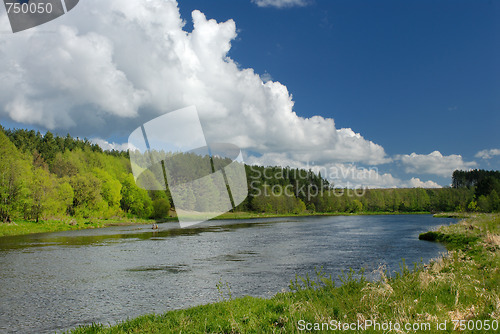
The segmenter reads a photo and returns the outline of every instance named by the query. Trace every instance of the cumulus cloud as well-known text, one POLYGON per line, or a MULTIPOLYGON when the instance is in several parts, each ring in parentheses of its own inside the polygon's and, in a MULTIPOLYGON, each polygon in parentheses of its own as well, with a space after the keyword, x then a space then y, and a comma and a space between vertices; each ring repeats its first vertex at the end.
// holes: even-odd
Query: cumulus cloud
POLYGON ((147 100, 147 92, 135 88, 113 61, 114 48, 112 42, 105 36, 95 33, 79 34, 75 27, 58 26, 56 32, 45 37, 35 33, 28 32, 16 39, 17 35, 4 35, 0 51, 5 55, 0 66, 2 92, 0 92, 0 100, 4 107, 4 111, 16 122, 31 123, 44 126, 50 129, 71 127, 76 125, 74 114, 81 112, 81 108, 92 109, 92 113, 98 117, 101 113, 119 117, 136 117, 138 107, 147 100))
POLYGON ((424 155, 413 153, 409 155, 400 155, 396 157, 399 159, 405 167, 405 171, 408 173, 431 174, 446 177, 451 177, 453 171, 458 169, 465 170, 478 166, 476 162, 465 162, 461 155, 455 155, 443 156, 439 151, 435 151, 427 155, 424 155))
MULTIPOLYGON (((316 116, 309 118, 298 117, 293 108, 294 103, 287 87, 265 75, 261 76, 252 69, 242 69, 227 55, 237 34, 235 21, 218 22, 208 19, 200 11, 192 11, 194 27, 190 34, 183 29, 184 25, 175 0, 109 0, 105 1, 87 0, 69 13, 47 24, 15 34, 0 34, 0 52, 2 59, 0 66, 0 113, 16 121, 91 137, 108 138, 111 134, 125 136, 142 124, 164 113, 192 105, 197 106, 208 142, 231 142, 250 152, 262 154, 286 153, 288 159, 319 164, 351 162, 355 163, 380 164, 390 161, 383 148, 350 129, 337 129, 333 119, 316 116)), ((306 3, 302 1, 259 1, 262 5, 266 3, 280 5, 306 3)), ((5 12, 0 18, 0 29, 9 30, 5 12)))
POLYGON ((262 7, 274 7, 278 8, 297 7, 302 7, 308 5, 308 1, 304 0, 252 0, 253 3, 257 4, 257 6, 262 7))
POLYGON ((407 187, 414 188, 441 188, 441 186, 435 182, 430 180, 428 181, 422 181, 418 178, 413 178, 409 180, 407 187))
POLYGON ((477 158, 487 159, 491 159, 493 156, 497 156, 500 155, 500 149, 488 149, 480 151, 474 156, 477 158))
POLYGON ((93 138, 89 141, 100 146, 103 150, 110 151, 114 150, 119 151, 125 151, 129 149, 134 150, 138 149, 133 146, 128 144, 129 143, 119 143, 111 142, 111 143, 106 140, 99 138, 93 138))

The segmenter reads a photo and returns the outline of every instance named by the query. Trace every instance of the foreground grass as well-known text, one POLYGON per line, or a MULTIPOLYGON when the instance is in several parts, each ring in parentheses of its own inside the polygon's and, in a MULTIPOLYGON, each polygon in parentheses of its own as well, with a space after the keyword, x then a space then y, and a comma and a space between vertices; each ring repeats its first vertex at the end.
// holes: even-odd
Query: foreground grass
POLYGON ((382 271, 380 281, 370 282, 352 272, 341 276, 342 285, 336 287, 334 281, 319 272, 314 280, 308 278, 295 280, 290 286, 292 292, 279 293, 270 299, 247 297, 231 300, 229 291, 220 288, 221 302, 182 310, 171 311, 161 315, 147 315, 109 327, 97 324, 72 330, 72 334, 91 333, 296 333, 309 324, 313 330, 305 332, 314 332, 314 322, 320 331, 332 330, 332 324, 372 321, 372 326, 346 331, 364 333, 392 332, 397 333, 424 332, 439 333, 454 332, 454 321, 464 320, 465 330, 460 332, 498 332, 498 330, 477 330, 478 325, 497 324, 500 319, 500 265, 498 256, 500 249, 500 215, 474 215, 456 224, 444 227, 435 232, 434 239, 446 242, 449 250, 448 254, 425 265, 417 265, 411 271, 403 263, 400 272, 388 278, 382 271), (393 324, 393 330, 376 329, 375 324, 393 324), (394 330, 396 322, 401 326, 401 330, 394 330), (439 323, 442 327, 440 331, 436 329, 439 323), (409 324, 410 330, 405 329, 409 324))

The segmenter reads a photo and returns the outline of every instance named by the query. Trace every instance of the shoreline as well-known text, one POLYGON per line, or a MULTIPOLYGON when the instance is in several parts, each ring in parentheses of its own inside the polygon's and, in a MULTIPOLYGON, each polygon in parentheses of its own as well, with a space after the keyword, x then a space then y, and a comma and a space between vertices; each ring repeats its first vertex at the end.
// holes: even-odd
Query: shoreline
POLYGON ((41 220, 37 223, 33 221, 27 221, 23 220, 9 223, 0 223, 0 240, 4 237, 13 237, 31 234, 57 232, 74 230, 93 229, 114 226, 128 226, 135 225, 152 224, 153 221, 137 218, 124 218, 102 219, 92 218, 88 219, 80 218, 62 219, 41 220))
POLYGON ((354 213, 336 212, 320 212, 314 213, 292 214, 263 214, 247 212, 238 212, 234 213, 226 213, 210 220, 229 220, 248 219, 271 218, 279 218, 302 217, 332 216, 354 216, 377 215, 410 215, 433 214, 430 212, 358 212, 354 213))
MULTIPOLYGON (((6 223, 0 223, 0 237, 18 236, 30 234, 45 233, 86 229, 104 228, 112 226, 127 226, 177 222, 177 217, 171 217, 160 219, 127 218, 123 217, 117 217, 108 219, 92 218, 76 218, 69 217, 62 219, 57 219, 41 220, 38 222, 21 220, 16 222, 6 223)), ((370 212, 344 213, 335 212, 329 213, 313 212, 309 212, 301 214, 277 214, 246 212, 228 212, 209 220, 240 220, 251 219, 274 218, 310 217, 325 216, 353 216, 376 215, 408 215, 433 214, 430 212, 370 212)), ((464 216, 449 216, 452 215, 461 215, 458 213, 441 213, 443 216, 434 215, 438 217, 456 218, 464 216)))
MULTIPOLYGON (((221 297, 219 302, 178 310, 168 311, 162 314, 150 314, 127 320, 110 327, 100 324, 79 327, 67 332, 74 334, 139 332, 143 333, 174 332, 301 332, 300 325, 312 326, 312 331, 322 331, 324 327, 315 330, 316 326, 324 326, 331 331, 334 324, 364 322, 374 319, 380 323, 416 324, 428 324, 430 329, 425 332, 433 332, 444 322, 446 331, 454 331, 461 321, 473 326, 500 323, 499 284, 500 214, 475 214, 454 224, 441 226, 436 232, 445 237, 437 241, 444 242, 448 252, 443 256, 411 270, 402 263, 401 271, 393 277, 387 277, 382 271, 380 281, 370 282, 357 276, 353 271, 340 275, 343 284, 336 287, 334 281, 319 272, 316 279, 296 278, 290 285, 291 291, 279 293, 269 299, 254 297, 231 298, 230 290, 218 289, 221 297)), ((370 328, 348 332, 385 332, 370 328)), ((464 333, 472 333, 476 330, 465 327, 464 333)), ((485 330, 481 332, 497 332, 493 329, 485 330)))

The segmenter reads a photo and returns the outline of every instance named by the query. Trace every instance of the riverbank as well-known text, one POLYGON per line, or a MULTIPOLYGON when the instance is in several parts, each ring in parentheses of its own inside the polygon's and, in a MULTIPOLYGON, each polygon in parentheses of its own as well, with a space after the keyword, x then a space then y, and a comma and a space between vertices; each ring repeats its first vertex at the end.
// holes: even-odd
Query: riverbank
POLYGON ((60 231, 86 229, 102 228, 104 227, 122 225, 147 224, 151 224, 155 221, 147 219, 118 217, 119 218, 107 219, 94 219, 72 218, 57 220, 52 220, 40 221, 37 223, 33 221, 17 221, 9 223, 0 223, 0 237, 7 236, 21 235, 37 233, 55 232, 60 231))
POLYGON ((446 244, 449 253, 425 265, 415 265, 411 271, 402 262, 401 271, 389 278, 382 272, 380 281, 370 282, 352 272, 341 275, 342 285, 337 287, 332 279, 320 273, 314 278, 295 279, 290 285, 291 292, 280 293, 269 299, 249 297, 231 299, 230 287, 223 284, 219 285, 220 302, 166 313, 161 315, 147 315, 109 327, 97 324, 72 330, 72 334, 93 333, 266 333, 290 333, 317 328, 324 331, 335 329, 340 324, 356 324, 350 332, 368 333, 390 332, 377 327, 392 324, 393 332, 410 332, 406 326, 418 326, 421 332, 438 332, 436 328, 446 329, 440 332, 451 332, 462 327, 462 332, 497 332, 500 319, 500 261, 498 256, 500 251, 500 214, 477 214, 469 217, 456 224, 442 227, 435 231, 446 244), (357 327, 358 322, 366 327, 357 327), (395 326, 401 326, 399 330, 394 330, 395 326))
MULTIPOLYGON (((90 229, 121 225, 150 224, 169 222, 177 222, 177 218, 175 216, 159 220, 121 217, 116 217, 111 219, 89 218, 70 218, 55 220, 42 220, 38 222, 21 220, 9 223, 0 223, 0 237, 38 233, 54 232, 70 230, 90 229)), ((213 219, 218 220, 272 218, 295 217, 318 216, 338 216, 361 215, 393 215, 416 214, 431 214, 428 212, 369 212, 347 213, 324 213, 308 212, 300 214, 277 214, 265 213, 243 212, 227 212, 213 219)))

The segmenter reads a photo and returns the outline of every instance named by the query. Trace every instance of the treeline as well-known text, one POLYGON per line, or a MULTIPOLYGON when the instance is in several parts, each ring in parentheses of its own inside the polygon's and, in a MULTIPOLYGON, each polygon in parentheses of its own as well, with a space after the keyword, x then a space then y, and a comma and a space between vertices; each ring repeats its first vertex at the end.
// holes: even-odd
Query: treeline
POLYGON ((247 179, 249 196, 237 208, 236 210, 275 213, 281 214, 288 213, 293 213, 298 214, 307 211, 313 212, 316 211, 313 201, 315 197, 319 196, 320 192, 331 189, 331 184, 319 174, 317 175, 310 170, 298 169, 287 167, 274 167, 252 166, 245 165, 247 179))
POLYGON ((469 210, 470 203, 474 201, 474 192, 468 188, 456 189, 452 188, 430 189, 415 188, 407 189, 341 189, 335 188, 326 180, 310 171, 277 167, 246 166, 250 196, 240 206, 241 210, 274 213, 294 213, 306 211, 313 212, 337 213, 376 212, 446 212, 457 211, 461 212, 469 210))
POLYGON ((86 138, 82 139, 71 137, 69 133, 65 137, 55 136, 49 131, 44 135, 38 131, 21 129, 17 129, 13 130, 9 129, 3 129, 0 125, 0 128, 15 146, 22 152, 36 152, 40 154, 48 164, 52 163, 57 153, 65 153, 67 150, 72 151, 76 149, 102 153, 106 153, 107 155, 129 157, 128 151, 109 150, 111 151, 103 151, 99 145, 92 143, 86 138))
POLYGON ((468 189, 453 189, 449 188, 433 189, 412 188, 408 189, 367 189, 363 190, 337 189, 326 192, 321 196, 315 198, 314 203, 315 207, 321 212, 380 212, 448 212, 457 211, 462 212, 467 210, 468 203, 473 199, 473 195, 468 189))
POLYGON ((170 202, 166 193, 161 191, 146 191, 137 186, 131 173, 128 153, 115 151, 105 152, 98 146, 86 140, 74 139, 69 135, 64 138, 47 133, 43 136, 39 132, 24 130, 4 130, 0 126, 0 221, 8 222, 14 219, 34 220, 72 216, 88 218, 92 217, 101 218, 122 217, 126 215, 156 218, 166 216, 170 208, 170 202))
MULTIPOLYGON (((8 222, 14 219, 34 220, 65 217, 98 218, 126 217, 163 218, 174 208, 169 191, 147 191, 137 185, 133 176, 128 151, 104 151, 98 146, 85 139, 55 136, 49 132, 43 134, 30 130, 5 130, 0 127, 0 222, 8 222)), ((366 212, 477 211, 498 211, 500 207, 498 196, 500 189, 499 172, 474 171, 470 172, 457 171, 453 175, 453 187, 440 189, 337 189, 322 176, 311 171, 286 167, 245 166, 249 195, 235 210, 241 211, 277 213, 337 212, 342 213, 366 212)), ((199 174, 199 169, 203 164, 188 163, 193 157, 187 154, 169 163, 182 163, 183 168, 170 168, 175 171, 177 180, 188 180, 199 174)), ((158 182, 150 171, 146 171, 138 181, 139 185, 158 182)), ((161 187, 151 187, 148 189, 161 189, 161 187)), ((211 203, 205 203, 208 209, 211 203)), ((220 191, 214 187, 213 191, 220 191)))
MULTIPOLYGON (((123 217, 127 215, 145 218, 163 218, 169 215, 170 209, 174 208, 169 191, 153 190, 146 191, 142 188, 157 189, 157 173, 143 172, 136 183, 133 176, 128 152, 112 151, 104 151, 98 146, 85 139, 55 136, 50 131, 44 134, 31 130, 5 130, 0 127, 0 154, 3 158, 0 163, 0 221, 6 222, 16 219, 34 220, 65 217, 100 218, 123 217)), ((328 188, 328 182, 311 171, 245 166, 248 175, 250 195, 236 210, 288 213, 302 213, 308 210, 314 211, 314 205, 304 192, 297 191, 314 185, 328 188), (258 196, 261 189, 266 190, 269 186, 294 184, 291 196, 263 196, 258 196), (256 180, 262 181, 254 184, 249 182, 256 180), (278 176, 277 171, 285 172, 278 176)), ((198 157, 187 154, 168 162, 174 164, 181 163, 182 168, 171 167, 170 171, 175 171, 177 180, 190 180, 200 173, 199 169, 206 167, 198 157)), ((210 209, 210 203, 205 203, 205 207, 192 207, 197 210, 210 209)), ((215 187, 204 191, 217 191, 215 187)), ((187 191, 185 200, 190 200, 187 191)))
POLYGON ((414 188, 408 189, 337 189, 319 174, 317 175, 310 170, 296 169, 285 167, 246 166, 249 195, 239 208, 239 210, 275 213, 320 212, 331 213, 382 212, 438 212, 465 211, 469 210, 470 203, 474 201, 474 191, 468 188, 455 189, 451 188, 431 189, 414 188))
POLYGON ((468 209, 471 211, 494 212, 500 211, 500 200, 499 196, 500 192, 500 171, 489 171, 475 169, 477 170, 466 171, 456 170, 452 176, 452 187, 458 189, 467 189, 473 193, 474 198, 469 204, 468 209))

